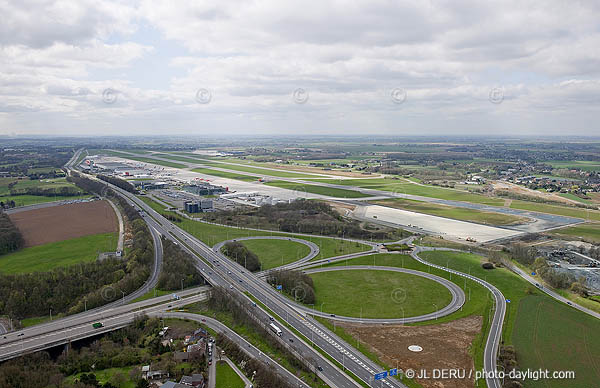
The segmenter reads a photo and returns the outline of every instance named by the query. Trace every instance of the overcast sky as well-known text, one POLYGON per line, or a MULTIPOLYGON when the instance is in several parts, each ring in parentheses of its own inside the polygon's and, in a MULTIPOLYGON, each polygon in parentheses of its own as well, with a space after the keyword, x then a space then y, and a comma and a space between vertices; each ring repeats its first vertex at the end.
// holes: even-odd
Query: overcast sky
POLYGON ((93 135, 180 134, 200 135, 255 134, 300 135, 304 134, 479 135, 600 135, 600 1, 467 1, 455 0, 279 1, 92 1, 0 0, 0 134, 18 135, 39 134, 93 135))

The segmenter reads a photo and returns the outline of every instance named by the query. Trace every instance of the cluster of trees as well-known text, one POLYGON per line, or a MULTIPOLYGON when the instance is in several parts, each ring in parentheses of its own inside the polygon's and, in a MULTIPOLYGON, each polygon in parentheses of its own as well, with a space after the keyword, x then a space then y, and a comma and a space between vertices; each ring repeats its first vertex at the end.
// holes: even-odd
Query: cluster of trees
POLYGON ((283 291, 292 296, 296 300, 305 304, 314 304, 316 299, 315 295, 314 286, 312 279, 309 275, 305 274, 301 271, 295 270, 282 270, 280 271, 275 271, 270 273, 267 281, 273 285, 281 285, 283 291))
POLYGON ((244 226, 257 227, 293 233, 303 233, 362 239, 375 239, 379 240, 388 239, 393 240, 408 236, 408 232, 389 228, 384 229, 370 230, 363 228, 361 222, 343 217, 338 213, 327 203, 320 201, 297 200, 291 203, 281 203, 274 205, 267 205, 249 210, 245 209, 238 209, 230 211, 203 213, 201 214, 207 221, 234 226, 244 226))
POLYGON ((244 363, 244 373, 248 376, 252 376, 254 373, 253 386, 259 388, 295 388, 288 381, 277 374, 274 370, 255 358, 248 357, 236 343, 230 340, 223 334, 219 332, 216 339, 218 346, 225 351, 229 358, 234 360, 239 364, 244 363))
POLYGON ((544 258, 538 256, 532 265, 532 269, 538 273, 541 277, 547 283, 554 288, 565 289, 569 288, 575 281, 574 276, 565 272, 561 271, 557 271, 549 266, 544 258))
POLYGON ((16 226, 12 222, 8 216, 8 215, 0 211, 0 255, 12 252, 17 250, 23 247, 24 241, 22 235, 16 226))
MULTIPOLYGON (((268 328, 268 324, 253 314, 253 308, 248 300, 234 293, 228 293, 227 290, 221 287, 214 287, 208 302, 208 307, 213 310, 227 313, 232 315, 233 321, 237 324, 246 326, 253 330, 272 347, 282 354, 289 362, 291 367, 295 370, 312 373, 314 379, 317 379, 313 372, 314 368, 309 365, 307 360, 303 362, 295 357, 282 342, 280 338, 273 335, 268 328)), ((218 335, 217 339, 217 343, 220 348, 225 350, 227 355, 238 363, 245 360, 246 364, 244 370, 247 375, 251 375, 254 370, 258 371, 254 380, 254 386, 258 388, 292 388, 289 384, 261 362, 249 357, 235 344, 222 335, 218 335)))
POLYGON ((98 173, 97 177, 102 180, 106 182, 110 183, 118 187, 131 193, 137 193, 137 191, 134 186, 130 183, 122 179, 116 177, 103 175, 98 173))
MULTIPOLYGON (((516 351, 512 345, 501 345, 499 349, 498 360, 499 364, 503 366, 502 370, 508 375, 510 371, 518 369, 516 351)), ((508 377, 503 380, 503 388, 520 388, 524 385, 517 379, 511 379, 508 377)))
POLYGON ((50 188, 32 187, 28 187, 20 189, 10 189, 10 195, 14 196, 27 195, 32 195, 49 197, 58 196, 77 196, 82 194, 82 191, 70 186, 64 186, 60 187, 50 188))
POLYGON ((254 272, 260 270, 261 265, 257 255, 240 242, 234 241, 230 241, 225 244, 222 248, 222 253, 246 268, 249 271, 254 272))
POLYGON ((533 264, 538 254, 537 249, 534 247, 528 246, 524 244, 512 243, 510 249, 511 256, 520 263, 528 266, 533 264))
POLYGON ((162 290, 175 290, 183 286, 185 288, 203 284, 203 279, 194 264, 194 259, 185 251, 167 239, 163 237, 162 241, 163 249, 163 264, 157 287, 162 290))

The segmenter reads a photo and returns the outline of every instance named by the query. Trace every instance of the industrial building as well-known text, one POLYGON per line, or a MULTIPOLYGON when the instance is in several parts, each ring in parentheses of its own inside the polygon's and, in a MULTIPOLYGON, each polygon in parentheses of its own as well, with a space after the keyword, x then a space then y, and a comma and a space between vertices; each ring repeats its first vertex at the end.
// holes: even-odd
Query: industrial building
POLYGON ((191 213, 208 212, 214 210, 213 205, 213 201, 209 199, 202 199, 198 201, 186 201, 184 204, 184 208, 186 212, 191 213))

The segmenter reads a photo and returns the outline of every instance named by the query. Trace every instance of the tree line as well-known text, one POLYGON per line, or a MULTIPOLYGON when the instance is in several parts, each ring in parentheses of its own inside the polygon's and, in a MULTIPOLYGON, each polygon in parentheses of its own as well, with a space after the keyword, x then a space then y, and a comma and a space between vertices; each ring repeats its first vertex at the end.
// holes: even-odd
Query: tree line
POLYGON ((257 255, 240 242, 235 241, 231 241, 224 244, 222 248, 222 253, 246 268, 249 271, 254 272, 260 270, 261 263, 260 262, 257 255))
MULTIPOLYGON (((296 358, 281 341, 280 337, 275 337, 267 327, 269 322, 263 322, 251 312, 254 308, 248 300, 234 293, 229 293, 226 289, 217 286, 213 288, 208 304, 209 308, 215 311, 225 312, 232 315, 235 324, 246 326, 255 332, 289 361, 293 369, 310 373, 316 382, 317 378, 313 371, 315 367, 309 360, 302 361, 296 358)), ((245 360, 244 372, 248 375, 252 375, 253 371, 257 371, 254 381, 256 388, 293 388, 287 381, 281 378, 275 371, 256 359, 248 357, 237 345, 226 338, 222 333, 217 336, 217 343, 220 348, 225 350, 227 355, 239 364, 245 360)))
POLYGON ((99 174, 98 173, 97 178, 109 183, 110 183, 118 187, 131 193, 137 193, 137 191, 134 186, 130 183, 124 180, 117 177, 99 174))
POLYGON ((23 247, 24 243, 23 237, 21 233, 15 225, 13 224, 8 215, 0 210, 0 255, 8 253, 13 252, 23 247))
POLYGON ((274 271, 270 273, 267 280, 269 284, 276 286, 281 285, 284 292, 291 296, 299 302, 306 304, 314 304, 316 300, 313 281, 310 276, 298 270, 282 270, 278 271, 274 271))
POLYGON ((182 287, 186 288, 199 285, 203 283, 203 279, 194 264, 194 259, 184 250, 169 240, 163 237, 162 239, 163 251, 163 264, 157 285, 157 288, 163 290, 176 290, 182 287))
POLYGON ((365 224, 356 220, 343 217, 328 204, 322 201, 300 199, 289 203, 280 203, 273 205, 265 205, 258 208, 249 209, 245 208, 226 211, 203 213, 198 215, 208 221, 233 226, 259 227, 263 229, 269 229, 293 233, 301 233, 361 239, 396 240, 411 234, 400 229, 385 228, 380 226, 369 228, 373 224, 365 224))
POLYGON ((30 195, 50 197, 57 196, 74 196, 83 195, 82 191, 70 186, 63 186, 61 187, 53 187, 49 188, 35 187, 28 187, 20 189, 10 189, 10 195, 13 196, 30 195))

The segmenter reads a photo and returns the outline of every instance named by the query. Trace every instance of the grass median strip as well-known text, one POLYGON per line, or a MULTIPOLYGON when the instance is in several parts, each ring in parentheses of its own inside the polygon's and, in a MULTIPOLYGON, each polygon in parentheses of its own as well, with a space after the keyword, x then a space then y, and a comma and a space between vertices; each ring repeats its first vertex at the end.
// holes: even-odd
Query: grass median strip
POLYGON ((303 184, 287 181, 272 181, 265 183, 266 185, 295 191, 300 194, 309 193, 321 195, 338 198, 363 198, 369 196, 354 190, 336 188, 307 184, 303 184))

